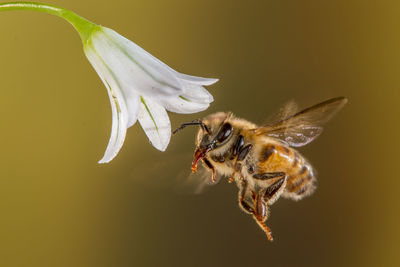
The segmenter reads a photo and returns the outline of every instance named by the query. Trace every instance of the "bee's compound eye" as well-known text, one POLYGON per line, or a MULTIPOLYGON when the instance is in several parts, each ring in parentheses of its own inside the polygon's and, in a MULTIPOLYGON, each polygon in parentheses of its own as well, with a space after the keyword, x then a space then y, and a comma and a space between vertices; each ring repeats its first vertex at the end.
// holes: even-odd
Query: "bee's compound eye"
POLYGON ((233 128, 230 123, 225 123, 222 127, 217 136, 216 135, 216 140, 221 143, 222 142, 226 140, 229 137, 233 130, 233 128))

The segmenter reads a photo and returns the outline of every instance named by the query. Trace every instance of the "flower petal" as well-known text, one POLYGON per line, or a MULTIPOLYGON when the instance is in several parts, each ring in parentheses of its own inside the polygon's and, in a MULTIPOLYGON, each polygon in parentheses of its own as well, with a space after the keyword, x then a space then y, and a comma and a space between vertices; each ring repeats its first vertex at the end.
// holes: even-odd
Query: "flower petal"
POLYGON ((108 90, 110 100, 112 108, 112 127, 110 139, 103 157, 98 163, 107 163, 113 159, 118 153, 122 146, 124 142, 125 137, 127 128, 127 117, 125 113, 121 111, 121 107, 119 103, 116 98, 112 95, 112 91, 108 90))
POLYGON ((141 125, 149 139, 152 145, 156 148, 161 151, 165 151, 169 143, 171 135, 171 127, 169 118, 167 113, 164 107, 157 103, 152 100, 142 97, 141 98, 141 106, 139 115, 138 119, 141 125))
POLYGON ((190 100, 189 99, 182 96, 178 96, 180 97, 175 97, 165 98, 161 99, 161 104, 169 111, 182 114, 189 114, 199 112, 204 110, 208 108, 209 107, 209 103, 201 103, 190 100))
POLYGON ((122 36, 113 30, 108 28, 103 27, 103 31, 111 37, 116 40, 117 40, 122 49, 127 51, 132 54, 138 55, 141 60, 146 63, 158 70, 161 66, 161 69, 166 70, 168 69, 171 73, 179 79, 189 82, 201 85, 210 85, 215 83, 220 79, 210 78, 206 78, 195 76, 188 75, 180 73, 175 70, 149 53, 133 42, 126 38, 122 36))
POLYGON ((203 87, 199 85, 191 84, 185 84, 185 90, 183 94, 182 95, 183 97, 192 101, 200 103, 210 103, 214 100, 212 95, 203 87))
POLYGON ((112 127, 110 139, 103 157, 98 163, 106 163, 112 160, 117 155, 123 144, 125 137, 128 124, 137 121, 138 109, 139 105, 137 103, 136 113, 128 113, 128 108, 134 112, 134 103, 131 103, 131 109, 127 106, 123 95, 119 87, 118 83, 115 79, 111 71, 106 67, 102 61, 94 51, 90 49, 85 49, 85 53, 90 62, 100 77, 107 89, 111 105, 112 113, 112 127))
POLYGON ((142 95, 156 99, 165 96, 177 96, 183 92, 181 83, 174 73, 164 64, 160 64, 160 61, 132 42, 110 29, 102 27, 102 30, 94 33, 91 40, 92 42, 87 44, 88 46, 92 45, 94 50, 99 54, 106 64, 118 77, 121 87, 124 91, 133 90, 142 95))
POLYGON ((203 85, 206 86, 211 85, 219 81, 219 79, 213 78, 206 78, 195 76, 188 75, 176 72, 178 78, 191 83, 199 85, 203 85))

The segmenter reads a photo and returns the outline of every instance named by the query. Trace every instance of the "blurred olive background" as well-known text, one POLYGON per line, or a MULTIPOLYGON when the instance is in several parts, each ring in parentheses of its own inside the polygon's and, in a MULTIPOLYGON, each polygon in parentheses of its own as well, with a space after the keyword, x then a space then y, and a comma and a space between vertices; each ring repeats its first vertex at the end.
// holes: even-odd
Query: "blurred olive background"
POLYGON ((0 72, 1 86, 0 111, 0 266, 400 266, 399 189, 400 41, 400 1, 214 1, 210 0, 128 1, 88 1, 67 0, 47 2, 73 10, 88 19, 114 29, 179 71, 195 75, 220 78, 220 82, 208 88, 216 100, 206 112, 188 115, 170 114, 173 127, 215 111, 231 111, 240 116, 260 124, 289 99, 295 99, 303 108, 335 96, 348 96, 349 104, 326 126, 323 136, 300 150, 313 163, 319 174, 318 190, 313 196, 298 202, 282 199, 272 206, 269 224, 276 240, 270 244, 251 217, 241 211, 237 204, 237 187, 224 181, 199 195, 182 192, 179 186, 190 172, 195 128, 189 128, 174 137, 164 154, 151 147, 139 124, 129 129, 123 149, 110 164, 97 165, 105 150, 111 129, 111 110, 105 87, 84 56, 79 36, 68 23, 56 17, 34 12, 0 12, 0 72))

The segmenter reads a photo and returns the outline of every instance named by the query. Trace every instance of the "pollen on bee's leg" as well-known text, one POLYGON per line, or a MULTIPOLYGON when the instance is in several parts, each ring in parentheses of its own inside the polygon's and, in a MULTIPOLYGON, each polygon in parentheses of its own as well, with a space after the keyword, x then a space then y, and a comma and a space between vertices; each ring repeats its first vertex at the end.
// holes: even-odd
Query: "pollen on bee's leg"
POLYGON ((193 166, 192 167, 191 169, 192 173, 196 173, 197 171, 197 165, 193 166))
POLYGON ((202 150, 198 149, 195 152, 194 158, 192 162, 192 166, 191 169, 194 174, 197 170, 197 168, 198 162, 204 158, 205 154, 202 150))
POLYGON ((198 161, 197 159, 193 161, 192 164, 191 169, 192 173, 196 173, 197 169, 198 161))

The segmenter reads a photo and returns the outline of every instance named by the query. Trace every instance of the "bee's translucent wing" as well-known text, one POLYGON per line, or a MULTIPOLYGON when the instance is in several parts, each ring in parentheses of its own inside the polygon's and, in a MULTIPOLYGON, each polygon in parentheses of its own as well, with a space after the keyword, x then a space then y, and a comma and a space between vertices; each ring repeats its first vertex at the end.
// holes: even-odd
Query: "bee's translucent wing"
POLYGON ((211 178, 212 174, 210 170, 208 169, 201 163, 197 169, 196 173, 190 173, 189 175, 190 170, 186 171, 185 170, 185 174, 180 176, 176 189, 177 191, 188 194, 201 194, 205 192, 212 186, 217 184, 221 180, 222 176, 217 174, 215 175, 216 180, 214 183, 211 178))
POLYGON ((273 115, 269 116, 265 122, 266 125, 271 125, 276 123, 282 121, 282 120, 290 117, 298 112, 298 107, 294 100, 289 100, 291 101, 286 102, 277 112, 272 114, 273 115))
POLYGON ((254 129, 256 135, 266 135, 280 140, 293 147, 299 147, 308 144, 321 134, 322 130, 322 125, 332 118, 347 102, 347 98, 343 97, 338 97, 323 102, 293 114, 291 110, 294 104, 290 104, 283 112, 283 114, 289 114, 289 115, 273 123, 254 129))
POLYGON ((145 158, 137 159, 137 163, 131 172, 130 177, 138 182, 164 188, 168 188, 178 194, 188 195, 199 194, 205 192, 220 181, 221 177, 220 175, 216 175, 216 182, 211 181, 212 172, 204 166, 201 162, 196 173, 191 173, 191 162, 193 157, 193 153, 188 153, 179 153, 161 160, 156 161, 145 158))
POLYGON ((292 127, 288 128, 283 131, 279 130, 273 131, 267 134, 268 136, 273 137, 282 141, 293 147, 300 147, 306 145, 311 142, 319 136, 322 132, 323 128, 318 126, 307 126, 303 125, 303 126, 292 127))

